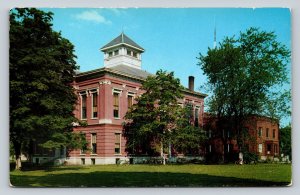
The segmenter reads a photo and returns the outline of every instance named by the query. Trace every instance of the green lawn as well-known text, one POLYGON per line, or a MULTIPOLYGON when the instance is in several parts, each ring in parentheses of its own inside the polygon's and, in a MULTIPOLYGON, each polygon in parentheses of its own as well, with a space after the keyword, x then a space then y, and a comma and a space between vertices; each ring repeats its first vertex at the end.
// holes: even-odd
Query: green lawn
POLYGON ((73 166, 58 167, 47 170, 23 171, 14 171, 10 172, 10 180, 12 185, 18 187, 136 187, 177 187, 224 186, 285 186, 290 184, 291 180, 291 165, 283 164, 259 164, 255 165, 168 165, 121 165, 73 166))

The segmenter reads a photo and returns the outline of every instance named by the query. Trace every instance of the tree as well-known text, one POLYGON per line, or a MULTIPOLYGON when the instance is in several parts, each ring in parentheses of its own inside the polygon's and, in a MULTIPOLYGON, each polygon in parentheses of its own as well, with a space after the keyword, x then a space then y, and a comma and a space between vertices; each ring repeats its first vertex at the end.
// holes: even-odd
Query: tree
POLYGON ((280 128, 280 149, 281 153, 285 155, 289 155, 290 159, 292 159, 292 152, 291 145, 292 147, 291 138, 291 124, 288 125, 282 128, 280 128))
POLYGON ((176 151, 185 154, 192 154, 196 155, 200 153, 199 152, 203 142, 206 140, 205 132, 200 128, 195 125, 192 125, 193 117, 193 105, 189 103, 186 103, 184 107, 181 109, 180 114, 181 117, 176 121, 176 131, 173 131, 171 142, 173 146, 176 151))
POLYGON ((46 143, 45 147, 54 148, 63 145, 67 146, 66 142, 59 142, 69 137, 73 137, 72 131, 73 123, 78 121, 73 114, 73 109, 77 99, 71 84, 75 75, 74 70, 78 68, 75 61, 74 46, 59 33, 52 30, 52 12, 46 13, 37 9, 21 8, 17 8, 10 11, 10 48, 9 63, 10 79, 9 83, 10 87, 10 139, 13 144, 16 158, 16 169, 21 169, 21 163, 20 156, 22 151, 32 154, 31 147, 33 143, 42 144, 46 143))
POLYGON ((137 104, 133 105, 132 109, 128 111, 125 117, 127 121, 125 124, 125 128, 128 139, 128 148, 135 149, 137 153, 149 153, 152 155, 159 151, 163 158, 164 149, 170 142, 171 134, 176 127, 176 121, 180 116, 178 115, 180 107, 177 102, 177 99, 182 98, 181 90, 183 89, 180 83, 179 79, 175 79, 173 72, 168 73, 159 69, 155 76, 149 76, 143 84, 142 89, 146 91, 141 96, 137 98, 137 104))
MULTIPOLYGON (((225 120, 230 129, 234 130, 239 137, 238 132, 242 131, 244 123, 248 116, 255 115, 264 115, 273 118, 278 118, 278 109, 274 107, 279 100, 291 101, 287 98, 289 93, 282 90, 282 86, 288 82, 287 71, 286 67, 290 59, 290 51, 282 44, 277 41, 275 33, 271 32, 262 31, 256 28, 250 28, 245 32, 241 32, 238 38, 233 37, 224 39, 216 48, 208 49, 207 55, 200 54, 199 61, 199 65, 208 79, 208 84, 212 95, 208 102, 210 112, 216 115, 218 120, 225 120)), ((285 109, 290 111, 290 108, 285 109)), ((223 127, 219 126, 220 130, 223 127)))

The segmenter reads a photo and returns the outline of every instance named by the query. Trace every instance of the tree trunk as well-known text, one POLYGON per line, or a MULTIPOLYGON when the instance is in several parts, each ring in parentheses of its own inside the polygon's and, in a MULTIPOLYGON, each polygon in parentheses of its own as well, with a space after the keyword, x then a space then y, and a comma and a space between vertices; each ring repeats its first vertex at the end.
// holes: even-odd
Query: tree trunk
POLYGON ((163 165, 167 164, 166 163, 164 154, 163 149, 163 142, 161 142, 161 156, 163 159, 163 165))
POLYGON ((20 170, 22 165, 21 164, 21 143, 17 142, 12 143, 14 144, 15 156, 15 164, 16 162, 15 170, 20 170))

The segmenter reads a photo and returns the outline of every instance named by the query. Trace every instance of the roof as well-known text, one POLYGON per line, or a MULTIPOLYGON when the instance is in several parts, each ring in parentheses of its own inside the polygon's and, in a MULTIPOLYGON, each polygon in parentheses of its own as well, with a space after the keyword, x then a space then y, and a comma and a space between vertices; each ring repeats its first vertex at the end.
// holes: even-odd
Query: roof
POLYGON ((132 40, 122 32, 120 35, 107 44, 102 47, 101 50, 103 51, 110 48, 118 45, 123 45, 121 44, 125 45, 130 46, 143 52, 144 50, 144 49, 132 40))
POLYGON ((125 73, 127 75, 137 77, 144 80, 145 79, 149 76, 153 76, 152 74, 146 71, 140 69, 134 68, 124 65, 116 65, 118 66, 114 66, 106 69, 111 69, 111 70, 119 72, 120 74, 124 74, 125 73))
MULTIPOLYGON (((106 67, 89 71, 76 74, 76 77, 82 77, 90 75, 102 73, 107 72, 112 74, 119 75, 125 77, 130 78, 141 81, 141 82, 145 80, 149 76, 156 76, 144 70, 143 70, 131 67, 124 65, 118 65, 113 67, 107 68, 106 67)), ((208 95, 198 92, 189 90, 188 88, 184 88, 183 91, 183 93, 204 98, 208 95)))

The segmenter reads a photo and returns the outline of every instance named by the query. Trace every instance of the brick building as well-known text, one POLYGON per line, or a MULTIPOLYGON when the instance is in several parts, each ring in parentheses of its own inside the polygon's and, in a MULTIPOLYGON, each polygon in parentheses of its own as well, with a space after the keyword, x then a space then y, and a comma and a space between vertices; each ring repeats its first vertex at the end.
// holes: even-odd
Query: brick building
MULTIPOLYGON (((115 164, 117 160, 128 158, 125 150, 126 146, 126 139, 122 136, 124 117, 129 107, 135 103, 135 98, 143 93, 141 89, 142 83, 151 74, 141 69, 142 55, 144 49, 133 41, 123 33, 120 35, 104 46, 100 49, 104 54, 104 67, 98 69, 80 73, 76 75, 73 85, 78 96, 78 103, 74 111, 75 116, 81 120, 87 122, 87 127, 82 127, 78 126, 74 127, 74 131, 84 133, 89 144, 87 149, 70 151, 66 160, 68 164, 115 164)), ((189 102, 193 104, 195 119, 199 125, 203 124, 204 99, 207 95, 194 91, 194 77, 189 77, 189 87, 183 90, 184 97, 179 103, 189 102)))
POLYGON ((237 160, 241 145, 249 152, 252 153, 257 154, 260 160, 264 160, 268 159, 273 160, 279 157, 279 125, 278 121, 270 119, 271 118, 260 116, 254 116, 248 117, 243 127, 243 131, 247 132, 245 136, 245 140, 243 144, 238 144, 238 133, 240 136, 241 133, 231 129, 225 120, 218 120, 214 117, 205 113, 204 118, 204 127, 207 133, 208 139, 206 146, 206 156, 208 161, 215 162, 232 162, 237 160))

